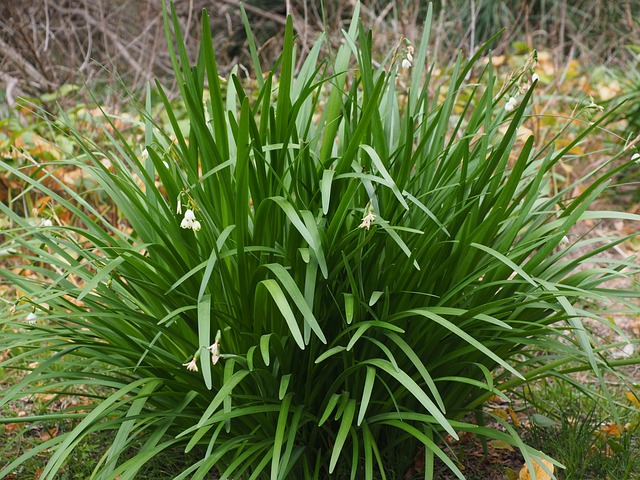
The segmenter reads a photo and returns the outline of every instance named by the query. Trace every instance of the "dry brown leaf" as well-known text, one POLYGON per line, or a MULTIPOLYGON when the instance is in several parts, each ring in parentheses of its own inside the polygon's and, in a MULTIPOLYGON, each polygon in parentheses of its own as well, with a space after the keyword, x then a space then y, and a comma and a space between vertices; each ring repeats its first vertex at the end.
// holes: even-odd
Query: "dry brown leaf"
POLYGON ((511 418, 514 425, 514 426, 519 427, 521 426, 521 423, 512 407, 509 407, 508 410, 509 415, 511 418))
MULTIPOLYGON (((551 480, 552 477, 544 470, 543 465, 552 473, 554 472, 554 465, 550 462, 546 460, 535 457, 531 457, 534 467, 535 480, 551 480)), ((529 470, 528 466, 525 464, 522 468, 519 473, 519 480, 533 480, 533 476, 529 470)))
POLYGON ((49 201, 51 200, 51 196, 46 196, 37 200, 34 205, 33 210, 37 211, 37 214, 40 215, 48 205, 49 201))
POLYGON ((498 55, 496 56, 492 56, 491 61, 493 66, 496 67, 502 66, 506 61, 506 56, 504 55, 498 55))
POLYGON ((55 399, 58 395, 59 394, 50 393, 46 393, 48 394, 37 394, 36 396, 40 401, 48 403, 55 399))
POLYGON ((409 479, 414 478, 422 472, 424 472, 425 464, 424 446, 417 446, 416 453, 412 466, 409 467, 405 473, 403 479, 409 479))
POLYGON ((57 427, 53 427, 48 429, 44 430, 40 433, 40 440, 43 441, 47 441, 51 439, 52 438, 57 436, 58 431, 57 427))
POLYGON ((60 160, 61 156, 61 150, 53 143, 31 131, 26 133, 26 140, 23 135, 18 136, 14 141, 14 147, 17 149, 25 149, 33 156, 38 156, 47 155, 56 160, 60 160))
POLYGON ((611 436, 620 437, 621 433, 620 427, 616 424, 615 423, 613 424, 605 425, 600 428, 599 432, 607 436, 611 436))
POLYGON ((20 424, 16 423, 9 423, 4 425, 4 431, 7 432, 12 432, 17 430, 20 428, 20 424))
POLYGON ((524 126, 520 126, 517 131, 517 136, 523 140, 527 139, 534 134, 532 130, 524 126))
POLYGON ((71 170, 58 170, 56 173, 56 177, 60 179, 64 183, 68 186, 77 186, 81 184, 83 180, 85 175, 83 170, 79 168, 71 170))
POLYGON ((551 61, 547 58, 542 58, 542 56, 539 52, 539 61, 540 71, 544 74, 551 77, 555 76, 555 67, 552 61, 551 61))
POLYGON ((505 410, 501 408, 496 408, 492 410, 491 413, 505 420, 508 420, 509 416, 509 415, 506 410, 505 410))
POLYGON ((606 84, 602 83, 596 86, 599 98, 604 101, 610 100, 620 93, 621 89, 619 83, 615 80, 611 82, 607 82, 606 84))
POLYGON ((7 349, 7 350, 0 351, 0 362, 4 362, 5 361, 9 358, 10 352, 11 351, 7 349))

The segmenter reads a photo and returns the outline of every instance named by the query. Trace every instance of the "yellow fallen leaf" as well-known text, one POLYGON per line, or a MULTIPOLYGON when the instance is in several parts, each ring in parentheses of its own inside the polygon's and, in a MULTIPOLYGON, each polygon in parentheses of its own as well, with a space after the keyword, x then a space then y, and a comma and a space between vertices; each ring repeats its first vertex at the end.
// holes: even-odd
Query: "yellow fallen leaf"
POLYGON ((580 64, 578 60, 572 59, 566 67, 565 70, 565 80, 572 80, 577 78, 580 74, 580 64))
POLYGON ((508 467, 504 467, 505 476, 505 480, 518 480, 518 472, 508 467))
POLYGON ((509 415, 506 410, 505 410, 501 408, 496 408, 492 410, 491 409, 491 413, 503 419, 504 420, 508 420, 509 416, 509 415))
MULTIPOLYGON (((554 465, 550 462, 546 460, 534 457, 531 457, 534 467, 535 480, 551 480, 552 477, 544 470, 542 465, 547 468, 548 471, 552 473, 554 472, 554 465)), ((522 468, 519 473, 519 480, 532 480, 534 478, 529 470, 528 466, 525 464, 522 468)))
POLYGON ((519 427, 521 426, 521 423, 517 416, 517 415, 514 410, 510 407, 508 409, 509 416, 510 416, 514 425, 514 426, 519 427))
POLYGON ((630 392, 626 392, 626 395, 629 400, 638 408, 640 408, 640 401, 636 395, 633 392, 629 391, 630 392))
MULTIPOLYGON (((569 145, 574 140, 570 138, 564 138, 556 141, 555 144, 557 149, 562 149, 569 145)), ((568 153, 576 155, 584 155, 584 149, 579 145, 575 145, 569 149, 568 153)))
POLYGON ((574 145, 568 152, 569 154, 578 155, 584 155, 585 152, 584 151, 579 145, 574 145))
POLYGON ((510 444, 508 442, 501 440, 495 439, 488 442, 491 448, 498 450, 505 450, 514 451, 514 447, 510 444))

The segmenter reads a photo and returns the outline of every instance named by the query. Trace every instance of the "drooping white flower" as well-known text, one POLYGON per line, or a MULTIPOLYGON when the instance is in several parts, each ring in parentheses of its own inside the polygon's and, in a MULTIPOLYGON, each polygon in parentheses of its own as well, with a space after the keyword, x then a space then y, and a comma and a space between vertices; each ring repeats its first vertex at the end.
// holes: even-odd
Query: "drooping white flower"
POLYGON ((182 205, 180 196, 178 196, 177 203, 176 214, 182 214, 182 205))
POLYGON ((515 97, 510 97, 506 104, 505 105, 505 111, 510 112, 514 111, 517 107, 517 101, 515 97))
POLYGON ((221 357, 219 345, 217 341, 208 347, 208 349, 211 353, 211 360, 213 365, 216 365, 221 357))
POLYGON ((570 241, 568 237, 565 234, 560 241, 560 244, 563 245, 569 245, 570 241))
POLYGON ((30 312, 27 316, 25 320, 26 322, 31 324, 35 323, 38 317, 37 316, 34 312, 30 312))
POLYGON ((413 57, 411 52, 408 52, 406 56, 406 59, 410 62, 412 63, 413 61, 413 57))
POLYGON ((182 365, 186 367, 188 371, 191 371, 198 372, 197 361, 198 360, 194 357, 190 362, 183 364, 182 365))
POLYGON ((184 219, 188 220, 188 221, 192 222, 195 220, 195 216, 194 212, 190 209, 187 209, 184 215, 184 219))
MULTIPOLYGON (((201 223, 195 219, 195 215, 192 209, 187 209, 185 212, 184 217, 181 222, 180 226, 184 229, 191 229, 198 232, 201 228, 201 223)), ((179 203, 179 209, 181 206, 179 203)))
POLYGON ((638 153, 634 153, 631 158, 631 160, 637 162, 635 163, 640 163, 640 154, 638 153))
POLYGON ((404 58, 401 64, 401 65, 403 69, 407 69, 411 68, 412 64, 410 60, 408 58, 404 58))
POLYGON ((53 223, 51 219, 47 218, 42 221, 42 226, 47 227, 52 227, 53 225, 53 223))
POLYGON ((368 231, 370 228, 371 222, 375 220, 375 214, 371 211, 370 211, 362 218, 362 222, 359 226, 359 228, 366 228, 368 231))
POLYGON ((539 81, 540 79, 538 75, 539 74, 534 73, 531 77, 531 79, 532 83, 536 81, 539 81))

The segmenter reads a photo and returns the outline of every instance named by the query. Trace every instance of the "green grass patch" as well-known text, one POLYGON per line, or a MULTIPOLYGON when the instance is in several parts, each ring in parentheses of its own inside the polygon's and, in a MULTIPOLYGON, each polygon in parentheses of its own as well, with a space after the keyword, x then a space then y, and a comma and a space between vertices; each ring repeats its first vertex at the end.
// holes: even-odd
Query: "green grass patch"
POLYGON ((618 393, 619 401, 619 424, 615 421, 614 416, 604 403, 596 397, 581 392, 573 385, 562 382, 552 381, 529 392, 534 397, 535 413, 530 416, 530 425, 523 437, 532 445, 543 450, 563 464, 566 468, 558 472, 558 479, 636 479, 640 470, 640 444, 638 440, 640 421, 640 411, 624 394, 630 390, 620 389, 618 393))

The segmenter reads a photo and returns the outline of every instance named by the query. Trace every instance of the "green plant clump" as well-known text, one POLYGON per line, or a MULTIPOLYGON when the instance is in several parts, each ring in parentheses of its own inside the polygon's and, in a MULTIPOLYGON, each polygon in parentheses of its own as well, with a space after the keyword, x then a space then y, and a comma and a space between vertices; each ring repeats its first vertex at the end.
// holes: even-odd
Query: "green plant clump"
POLYGON ((563 190, 554 190, 553 168, 601 119, 560 152, 518 137, 518 129, 531 110, 535 87, 518 76, 498 92, 490 63, 478 63, 486 48, 467 61, 456 60, 447 88, 430 88, 431 71, 425 70, 430 22, 415 47, 406 41, 377 63, 372 60, 372 36, 358 21, 358 7, 343 43, 332 59, 318 62, 322 36, 298 65, 291 18, 287 21, 283 52, 275 68, 263 75, 256 62, 257 88, 249 93, 234 73, 224 82, 218 75, 207 14, 203 14, 201 54, 191 68, 175 17, 165 11, 165 27, 188 124, 176 120, 175 107, 157 84, 172 128, 161 129, 147 114, 144 159, 116 130, 107 150, 76 134, 84 153, 71 161, 86 171, 115 204, 129 228, 111 224, 111 216, 52 176, 56 188, 8 163, 2 169, 71 212, 74 220, 66 225, 54 219, 34 225, 3 203, 0 207, 12 224, 4 233, 3 254, 23 262, 1 273, 22 295, 4 308, 1 347, 12 352, 0 367, 28 369, 28 375, 2 393, 1 405, 35 393, 71 395, 83 388, 99 385, 93 404, 0 422, 73 420, 73 427, 28 451, 0 471, 3 477, 40 452, 52 452, 40 479, 52 479, 71 458, 75 448, 94 433, 113 432, 112 442, 95 466, 94 479, 131 479, 160 452, 176 450, 199 453, 175 478, 203 478, 216 470, 221 478, 263 479, 396 478, 418 461, 425 461, 424 478, 432 478, 436 455, 461 479, 464 473, 442 448, 442 437, 467 432, 517 445, 529 463, 545 454, 525 445, 511 425, 497 417, 499 429, 483 424, 482 402, 508 388, 561 371, 569 364, 601 374, 610 364, 579 318, 599 319, 597 310, 582 311, 577 299, 625 301, 625 293, 601 288, 602 282, 635 272, 632 262, 598 255, 625 240, 571 236, 571 228, 584 219, 638 217, 587 209, 620 169, 605 165, 563 190), (535 355, 536 347, 552 345, 554 353, 535 355), (583 182, 582 194, 570 195, 583 182))

